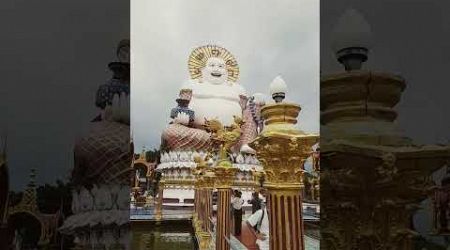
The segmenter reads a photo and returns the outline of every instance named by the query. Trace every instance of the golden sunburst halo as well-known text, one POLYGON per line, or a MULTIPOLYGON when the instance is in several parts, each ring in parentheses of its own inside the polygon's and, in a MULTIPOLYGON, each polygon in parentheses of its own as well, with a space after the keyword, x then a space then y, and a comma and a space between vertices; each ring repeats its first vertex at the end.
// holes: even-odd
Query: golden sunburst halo
POLYGON ((225 62, 228 73, 228 81, 236 82, 239 76, 239 68, 236 60, 234 56, 226 49, 216 45, 205 45, 207 46, 202 46, 195 49, 190 53, 188 64, 190 75, 192 79, 197 79, 201 77, 201 69, 205 67, 207 60, 212 57, 217 57, 222 58, 225 62))

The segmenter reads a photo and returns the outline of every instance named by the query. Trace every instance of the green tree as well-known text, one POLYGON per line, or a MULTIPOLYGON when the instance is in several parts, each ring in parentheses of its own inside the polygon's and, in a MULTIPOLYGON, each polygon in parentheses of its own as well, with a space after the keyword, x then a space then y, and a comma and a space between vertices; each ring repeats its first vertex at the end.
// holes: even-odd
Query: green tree
POLYGON ((62 208, 62 212, 65 218, 71 214, 71 204, 72 200, 71 197, 72 192, 72 187, 69 182, 64 182, 58 179, 55 184, 46 184, 42 185, 37 188, 37 201, 40 211, 44 213, 55 213, 62 208))
POLYGON ((147 151, 146 152, 146 161, 151 162, 155 162, 153 161, 159 162, 160 154, 160 150, 156 149, 151 150, 147 151))

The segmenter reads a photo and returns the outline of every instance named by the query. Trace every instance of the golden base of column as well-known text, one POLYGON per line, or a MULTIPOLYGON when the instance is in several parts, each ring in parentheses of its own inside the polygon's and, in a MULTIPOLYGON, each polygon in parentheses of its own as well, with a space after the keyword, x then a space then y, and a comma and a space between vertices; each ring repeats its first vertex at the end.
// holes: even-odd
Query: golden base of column
POLYGON ((155 218, 157 220, 161 220, 162 218, 162 201, 157 201, 155 205, 156 205, 155 218))
POLYGON ((193 220, 193 225, 195 232, 203 232, 203 228, 202 227, 203 221, 198 219, 197 218, 194 222, 193 220))
POLYGON ((208 250, 210 249, 211 241, 211 235, 207 232, 199 232, 195 234, 198 241, 199 250, 208 250))
POLYGON ((157 221, 161 221, 163 216, 162 217, 163 203, 163 191, 165 186, 165 182, 163 179, 159 184, 158 196, 156 200, 154 201, 156 206, 155 207, 155 218, 157 221))
POLYGON ((161 221, 162 219, 162 214, 161 213, 157 213, 155 216, 155 218, 157 221, 161 221))
POLYGON ((219 160, 219 161, 216 167, 227 168, 231 168, 233 167, 232 162, 231 162, 228 160, 219 160))
POLYGON ((214 180, 215 178, 214 173, 210 171, 206 171, 204 177, 204 196, 205 194, 204 201, 204 212, 203 210, 204 215, 204 219, 203 224, 204 222, 204 227, 203 227, 206 232, 208 232, 211 230, 211 226, 210 219, 212 216, 212 195, 214 184, 214 180))

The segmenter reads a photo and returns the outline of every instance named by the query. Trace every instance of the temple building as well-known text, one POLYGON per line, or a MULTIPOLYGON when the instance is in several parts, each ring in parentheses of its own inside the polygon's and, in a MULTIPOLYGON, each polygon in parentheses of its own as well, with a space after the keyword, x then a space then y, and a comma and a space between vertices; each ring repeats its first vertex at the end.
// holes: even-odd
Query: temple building
POLYGON ((62 207, 54 213, 48 213, 42 212, 38 205, 37 191, 35 181, 36 173, 36 169, 30 169, 29 181, 19 200, 13 202, 9 194, 7 198, 7 202, 4 203, 3 214, 4 217, 1 226, 2 233, 1 238, 1 242, 2 249, 8 249, 12 248, 19 249, 58 249, 61 244, 61 237, 57 230, 62 221, 62 207))

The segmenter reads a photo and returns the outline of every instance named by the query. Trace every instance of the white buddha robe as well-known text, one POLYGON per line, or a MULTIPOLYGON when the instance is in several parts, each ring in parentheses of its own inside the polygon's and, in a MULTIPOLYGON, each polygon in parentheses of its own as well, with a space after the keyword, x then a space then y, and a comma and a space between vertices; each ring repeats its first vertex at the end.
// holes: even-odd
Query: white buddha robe
POLYGON ((234 121, 233 115, 242 117, 242 108, 240 102, 240 95, 246 95, 245 89, 239 84, 227 82, 223 84, 218 85, 206 83, 200 83, 196 80, 192 80, 183 85, 182 89, 192 89, 192 98, 189 104, 189 108, 193 110, 195 118, 194 125, 204 125, 205 119, 218 119, 224 126, 230 126, 234 121))
POLYGON ((265 208, 257 211, 248 218, 247 220, 250 224, 250 225, 254 227, 256 225, 261 221, 261 217, 262 217, 264 212, 264 216, 262 219, 261 226, 260 224, 259 229, 260 233, 264 233, 266 235, 266 239, 264 240, 257 239, 256 243, 259 246, 260 250, 269 250, 270 245, 269 234, 270 229, 269 226, 269 222, 268 218, 269 214, 268 214, 266 209, 265 208))

